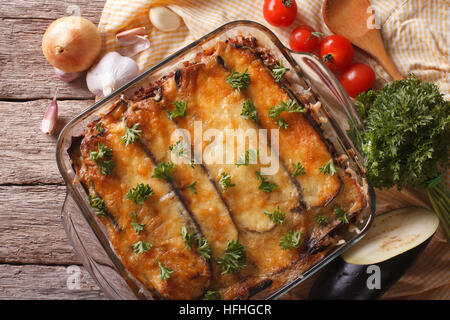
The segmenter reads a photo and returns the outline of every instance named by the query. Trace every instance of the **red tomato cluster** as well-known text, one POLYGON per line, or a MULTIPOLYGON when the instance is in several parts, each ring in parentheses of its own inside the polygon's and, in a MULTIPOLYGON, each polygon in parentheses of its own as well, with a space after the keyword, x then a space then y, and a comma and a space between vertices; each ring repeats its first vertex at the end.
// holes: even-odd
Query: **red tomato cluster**
MULTIPOLYGON (((352 64, 354 54, 354 50, 350 41, 344 37, 337 35, 331 35, 326 37, 309 26, 302 25, 295 28, 290 35, 289 43, 291 50, 302 52, 315 53, 326 65, 331 71, 339 75, 339 79, 344 88, 350 96, 354 98, 359 94, 371 88, 375 81, 375 73, 369 66, 359 63, 352 64)), ((269 24, 276 27, 286 27, 292 24, 296 18, 297 10, 297 6, 295 0, 265 0, 263 10, 264 17, 269 24)))

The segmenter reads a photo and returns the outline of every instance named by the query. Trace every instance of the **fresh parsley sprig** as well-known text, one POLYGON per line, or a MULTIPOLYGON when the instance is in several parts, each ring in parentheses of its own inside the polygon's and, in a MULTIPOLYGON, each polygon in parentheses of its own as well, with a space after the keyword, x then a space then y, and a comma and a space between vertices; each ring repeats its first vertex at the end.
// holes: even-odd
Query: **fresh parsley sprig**
POLYGON ((259 149, 248 149, 250 150, 246 150, 246 152, 239 157, 236 163, 236 166, 247 166, 250 164, 256 164, 259 156, 259 149))
POLYGON ((219 182, 219 185, 223 193, 225 193, 230 187, 234 187, 235 185, 231 180, 231 175, 225 172, 222 172, 219 182))
POLYGON ((186 188, 193 192, 195 194, 197 194, 197 191, 195 186, 197 183, 197 181, 192 182, 190 185, 189 184, 186 188))
POLYGON ((257 171, 255 172, 260 183, 258 188, 263 191, 267 192, 271 192, 278 189, 280 188, 274 183, 269 182, 269 180, 261 175, 261 172, 257 171))
POLYGON ((283 62, 281 60, 277 65, 276 64, 272 70, 272 74, 276 82, 280 82, 286 72, 290 71, 290 69, 283 66, 283 62))
POLYGON ((93 209, 97 216, 101 217, 105 217, 106 215, 106 206, 103 199, 101 198, 97 195, 93 196, 88 196, 88 200, 90 205, 93 209))
POLYGON ((178 117, 183 117, 186 115, 187 103, 184 101, 175 101, 174 104, 174 110, 172 111, 166 110, 166 112, 170 120, 171 119, 172 120, 178 117))
POLYGON ((98 143, 98 149, 96 150, 92 150, 90 151, 90 155, 91 159, 96 161, 99 167, 100 174, 107 175, 111 174, 115 166, 115 164, 113 160, 112 161, 113 150, 102 143, 98 143))
POLYGON ((244 72, 240 73, 236 72, 237 71, 233 69, 230 75, 227 77, 226 82, 233 88, 239 90, 237 91, 243 90, 247 90, 250 84, 251 80, 250 76, 248 73, 248 67, 244 72))
POLYGON ((267 211, 263 211, 263 213, 269 217, 273 222, 279 224, 283 224, 285 220, 286 216, 287 215, 283 212, 281 212, 279 206, 277 206, 275 210, 273 212, 267 211))
POLYGON ((334 212, 337 218, 337 220, 341 221, 343 223, 348 224, 349 222, 348 218, 347 217, 346 213, 343 209, 336 205, 335 207, 334 205, 334 212))
POLYGON ((202 257, 205 261, 206 261, 211 258, 211 249, 209 243, 205 237, 198 237, 197 240, 197 251, 202 257))
POLYGON ((193 244, 195 240, 195 236, 194 232, 192 232, 185 226, 183 226, 180 233, 184 242, 185 242, 186 248, 191 249, 192 245, 193 244))
POLYGON ((154 192, 151 187, 147 184, 145 185, 141 183, 134 188, 128 191, 125 197, 127 199, 132 201, 137 205, 143 204, 150 196, 154 194, 154 192))
POLYGON ((259 120, 256 108, 250 99, 248 99, 243 103, 242 108, 241 116, 245 119, 250 119, 256 122, 260 121, 259 120))
POLYGON ((130 215, 132 218, 131 224, 137 234, 139 234, 143 231, 145 230, 145 226, 146 224, 137 223, 136 221, 137 219, 136 213, 134 212, 130 213, 130 215))
POLYGON ((152 177, 159 179, 159 180, 168 179, 172 177, 172 173, 174 166, 174 164, 170 162, 163 162, 159 164, 154 170, 152 177))
POLYGON ((326 216, 319 215, 315 218, 315 222, 320 226, 318 227, 321 227, 328 224, 328 218, 326 216))
POLYGON ((238 270, 245 268, 246 264, 246 247, 234 240, 228 242, 228 244, 224 254, 223 258, 217 258, 217 262, 222 270, 222 275, 236 272, 238 270))
POLYGON ((282 112, 296 113, 305 113, 305 109, 294 101, 290 99, 286 102, 282 101, 277 105, 272 107, 269 111, 269 118, 270 118, 276 122, 280 128, 284 128, 284 129, 289 127, 289 125, 284 119, 280 118, 280 116, 282 112))
POLYGON ((306 174, 306 170, 304 166, 303 166, 301 162, 296 163, 298 164, 293 163, 292 165, 293 167, 293 175, 296 176, 301 176, 306 174))
POLYGON ((158 260, 157 260, 160 270, 160 279, 164 281, 170 278, 173 272, 174 271, 164 266, 165 265, 158 260))
POLYGON ((136 254, 141 254, 147 252, 151 249, 152 245, 151 243, 140 241, 139 241, 132 245, 133 252, 136 254))
POLYGON ((298 248, 303 244, 302 236, 302 232, 298 231, 290 231, 287 233, 280 239, 279 244, 282 249, 285 250, 291 249, 298 248))
POLYGON ((219 291, 214 291, 208 290, 205 294, 203 300, 222 300, 221 295, 219 291))
POLYGON ((169 150, 173 153, 179 158, 184 158, 188 157, 188 155, 187 144, 184 142, 180 140, 176 142, 176 143, 169 146, 169 150))
POLYGON ((337 173, 337 169, 334 164, 333 161, 334 160, 330 160, 321 167, 319 169, 320 172, 326 175, 333 176, 337 173))
POLYGON ((124 135, 120 138, 121 142, 125 144, 126 145, 130 145, 134 143, 140 136, 142 132, 141 128, 140 130, 140 125, 141 124, 137 123, 130 128, 128 127, 126 127, 126 131, 124 135))

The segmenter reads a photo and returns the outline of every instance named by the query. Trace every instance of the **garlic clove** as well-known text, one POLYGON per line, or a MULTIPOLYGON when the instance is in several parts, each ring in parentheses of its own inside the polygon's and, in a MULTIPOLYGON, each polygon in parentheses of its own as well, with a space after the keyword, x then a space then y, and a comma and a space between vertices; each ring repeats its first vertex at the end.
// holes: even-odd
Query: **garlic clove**
MULTIPOLYGON (((122 46, 117 49, 117 52, 123 56, 130 57, 132 57, 143 51, 147 50, 150 46, 150 42, 147 36, 143 36, 135 35, 133 36, 128 37, 130 38, 124 38, 122 42, 121 43, 125 42, 128 43, 126 46, 122 46)), ((118 43, 119 46, 119 40, 117 43, 118 43)))
POLYGON ((101 60, 88 71, 86 79, 89 90, 97 96, 106 96, 112 93, 112 92, 133 79, 139 75, 139 68, 135 61, 129 57, 125 57, 116 52, 109 52, 102 57, 101 60))
POLYGON ((70 82, 78 78, 81 74, 81 72, 65 72, 55 67, 54 66, 54 70, 57 77, 62 81, 66 82, 70 82))
POLYGON ((156 28, 161 31, 168 32, 177 30, 181 24, 181 18, 176 14, 172 11, 165 7, 158 6, 156 7, 152 7, 149 12, 149 17, 152 24, 156 28))
POLYGON ((42 120, 40 129, 43 133, 48 134, 52 134, 54 130, 57 121, 58 113, 58 105, 56 99, 57 89, 53 98, 44 115, 43 120, 42 120))

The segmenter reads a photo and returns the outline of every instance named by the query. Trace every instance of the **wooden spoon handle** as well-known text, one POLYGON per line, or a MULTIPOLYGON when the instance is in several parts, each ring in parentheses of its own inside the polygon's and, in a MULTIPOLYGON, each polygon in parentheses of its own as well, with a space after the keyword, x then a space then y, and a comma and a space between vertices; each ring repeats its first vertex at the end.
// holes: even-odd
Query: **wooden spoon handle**
POLYGON ((378 53, 380 54, 376 56, 376 57, 378 61, 383 67, 390 76, 395 80, 400 80, 404 78, 398 70, 392 60, 388 55, 384 49, 383 51, 378 53))

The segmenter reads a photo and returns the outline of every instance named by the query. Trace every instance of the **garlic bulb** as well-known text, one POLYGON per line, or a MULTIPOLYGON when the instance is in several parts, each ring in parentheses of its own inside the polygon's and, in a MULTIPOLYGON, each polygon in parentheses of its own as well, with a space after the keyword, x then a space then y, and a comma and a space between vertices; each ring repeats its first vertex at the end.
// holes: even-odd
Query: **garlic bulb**
POLYGON ((159 7, 152 7, 149 12, 149 17, 152 24, 156 28, 161 31, 167 32, 176 30, 180 27, 181 23, 181 18, 176 14, 172 11, 165 7, 157 6, 159 7))
POLYGON ((122 56, 116 52, 109 52, 102 57, 101 60, 88 71, 86 79, 89 90, 97 96, 106 96, 110 94, 121 86, 133 79, 139 74, 139 67, 133 59, 122 56))

